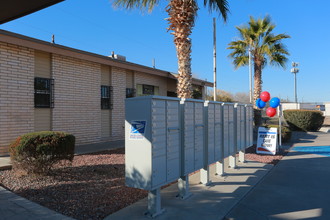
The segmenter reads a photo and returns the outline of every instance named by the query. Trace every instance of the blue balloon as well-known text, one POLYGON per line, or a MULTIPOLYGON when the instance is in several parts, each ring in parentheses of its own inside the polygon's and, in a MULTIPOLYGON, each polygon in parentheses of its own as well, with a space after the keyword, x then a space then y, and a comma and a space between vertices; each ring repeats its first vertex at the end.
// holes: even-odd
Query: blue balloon
POLYGON ((262 101, 259 97, 256 101, 256 106, 261 109, 265 107, 266 106, 266 102, 262 101))
POLYGON ((273 97, 270 101, 270 103, 269 103, 272 108, 277 108, 278 107, 280 103, 280 99, 276 97, 273 97))

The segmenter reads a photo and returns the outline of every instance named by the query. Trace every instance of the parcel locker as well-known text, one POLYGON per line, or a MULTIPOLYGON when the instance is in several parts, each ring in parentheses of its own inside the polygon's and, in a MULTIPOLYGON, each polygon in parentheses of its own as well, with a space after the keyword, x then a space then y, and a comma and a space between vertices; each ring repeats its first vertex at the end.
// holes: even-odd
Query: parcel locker
POLYGON ((148 190, 153 190, 174 181, 180 177, 180 158, 181 154, 180 125, 179 110, 180 112, 180 100, 176 98, 171 98, 156 96, 146 96, 127 99, 125 109, 126 113, 125 130, 125 170, 126 186, 148 190))
POLYGON ((224 123, 223 127, 224 131, 223 130, 224 136, 224 157, 227 157, 236 153, 235 140, 235 134, 234 115, 234 104, 230 103, 223 103, 223 123, 224 123))
POLYGON ((253 106, 251 105, 246 105, 246 148, 247 148, 253 145, 253 106))
POLYGON ((206 129, 206 152, 205 152, 207 157, 205 162, 209 165, 215 162, 222 160, 222 151, 223 145, 222 141, 223 137, 222 130, 223 132, 222 125, 222 103, 218 102, 211 102, 207 101, 206 103, 205 101, 205 113, 206 129))
POLYGON ((245 128, 246 130, 246 126, 245 117, 246 119, 245 112, 245 106, 241 104, 236 104, 235 106, 236 116, 236 120, 237 144, 237 151, 240 151, 245 149, 246 147, 245 139, 246 137, 246 133, 245 128))
POLYGON ((182 113, 183 125, 182 124, 183 130, 183 148, 182 152, 183 156, 183 160, 182 175, 187 175, 190 173, 202 168, 204 164, 204 113, 203 115, 204 102, 200 100, 194 100, 188 99, 181 102, 182 108, 183 109, 182 113))

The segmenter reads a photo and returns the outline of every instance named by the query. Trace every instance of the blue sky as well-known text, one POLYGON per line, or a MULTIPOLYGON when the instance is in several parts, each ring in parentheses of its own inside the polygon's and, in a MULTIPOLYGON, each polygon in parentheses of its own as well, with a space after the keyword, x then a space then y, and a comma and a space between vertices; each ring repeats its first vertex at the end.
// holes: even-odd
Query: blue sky
MULTIPOLYGON (((263 71, 263 90, 270 92, 272 96, 294 100, 293 83, 294 78, 290 71, 292 61, 299 62, 300 71, 297 75, 298 95, 298 101, 311 102, 330 101, 330 73, 329 69, 330 59, 330 25, 330 0, 320 0, 312 2, 305 0, 229 0, 230 12, 227 24, 223 24, 221 18, 217 19, 217 75, 218 88, 232 93, 249 91, 248 66, 235 70, 228 56, 230 51, 226 49, 229 43, 239 35, 234 27, 248 22, 249 16, 260 17, 270 15, 273 22, 278 26, 274 29, 274 33, 286 33, 292 38, 283 41, 290 53, 289 61, 285 70, 277 67, 266 67, 263 71)), ((67 0, 56 5, 0 26, 3 29, 47 41, 51 41, 51 36, 55 33, 55 42, 59 44, 103 55, 110 55, 112 50, 117 54, 126 56, 128 61, 152 67, 152 59, 156 60, 156 68, 173 72, 177 72, 177 58, 172 35, 166 30, 167 26, 165 7, 168 1, 163 1, 150 13, 137 10, 114 9, 111 2, 107 0, 67 0)), ((212 31, 212 17, 219 17, 216 13, 210 14, 202 4, 203 1, 198 1, 200 8, 192 36, 192 73, 199 78, 213 81, 213 54, 212 31)))

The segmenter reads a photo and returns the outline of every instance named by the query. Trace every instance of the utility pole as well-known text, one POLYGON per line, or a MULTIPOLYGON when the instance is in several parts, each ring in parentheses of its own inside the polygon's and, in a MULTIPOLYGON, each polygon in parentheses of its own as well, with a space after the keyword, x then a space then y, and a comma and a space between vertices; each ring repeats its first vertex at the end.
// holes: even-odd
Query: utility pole
POLYGON ((214 74, 213 73, 214 81, 214 92, 213 90, 214 101, 217 101, 216 94, 217 85, 216 80, 216 18, 213 18, 213 58, 214 74))
POLYGON ((294 68, 291 68, 291 73, 295 74, 294 75, 294 95, 295 103, 298 103, 297 98, 297 86, 296 75, 299 71, 299 68, 296 67, 300 64, 296 62, 292 62, 292 67, 294 68))

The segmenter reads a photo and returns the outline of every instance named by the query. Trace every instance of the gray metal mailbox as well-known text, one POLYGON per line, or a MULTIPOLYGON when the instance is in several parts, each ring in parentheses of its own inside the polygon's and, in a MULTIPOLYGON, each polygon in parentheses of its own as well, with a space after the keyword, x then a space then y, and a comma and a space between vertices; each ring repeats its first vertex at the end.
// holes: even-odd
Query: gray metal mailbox
POLYGON ((176 98, 171 98, 156 96, 141 97, 126 99, 125 144, 125 168, 126 186, 148 190, 153 190, 158 188, 179 178, 180 174, 180 158, 181 154, 180 125, 179 113, 180 107, 180 100, 176 98))
POLYGON ((203 167, 204 163, 204 119, 203 117, 204 101, 188 99, 181 102, 182 108, 182 115, 183 125, 182 123, 183 131, 183 166, 182 175, 187 175, 203 167))
POLYGON ((241 151, 245 149, 246 147, 246 134, 247 136, 246 127, 246 120, 245 105, 241 104, 237 104, 235 105, 236 117, 236 125, 237 131, 236 129, 237 145, 237 151, 241 151))
POLYGON ((246 146, 245 146, 246 148, 252 146, 253 144, 253 106, 251 105, 245 105, 246 111, 246 146))
POLYGON ((222 104, 221 102, 212 102, 207 101, 206 103, 205 101, 205 112, 204 110, 206 125, 206 133, 207 135, 206 142, 205 146, 207 146, 206 151, 206 158, 205 163, 208 165, 221 160, 223 159, 223 152, 222 154, 223 148, 223 142, 222 144, 223 135, 222 130, 223 132, 223 120, 222 115, 223 111, 222 104))
POLYGON ((234 112, 234 104, 230 103, 223 103, 223 116, 224 142, 224 157, 227 157, 236 153, 235 140, 234 112))

